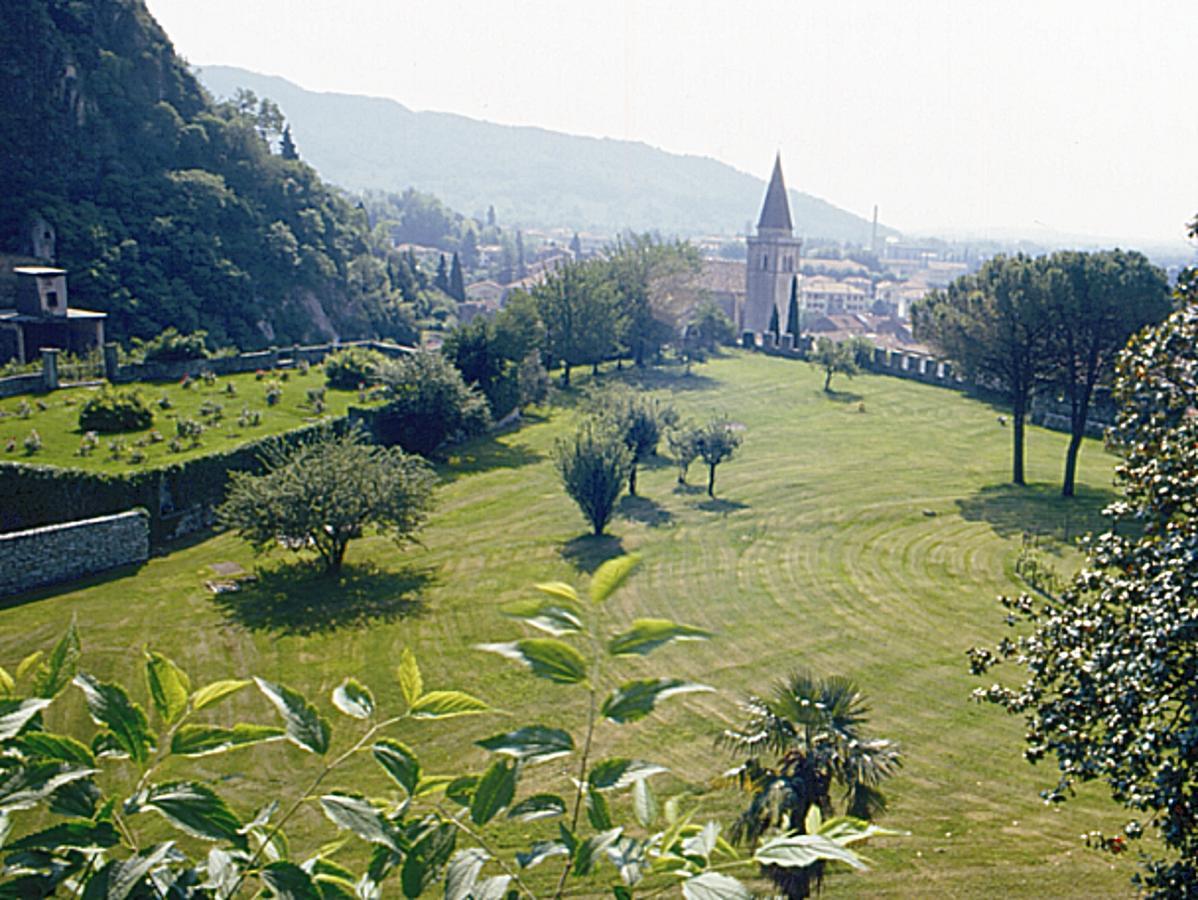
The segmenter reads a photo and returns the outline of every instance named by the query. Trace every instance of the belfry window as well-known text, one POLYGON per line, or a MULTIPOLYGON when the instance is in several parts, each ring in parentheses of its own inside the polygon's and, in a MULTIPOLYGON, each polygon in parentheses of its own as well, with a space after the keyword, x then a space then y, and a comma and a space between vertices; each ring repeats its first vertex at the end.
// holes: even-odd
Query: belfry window
POLYGON ((765 270, 768 268, 768 255, 763 255, 762 262, 762 269, 765 270))

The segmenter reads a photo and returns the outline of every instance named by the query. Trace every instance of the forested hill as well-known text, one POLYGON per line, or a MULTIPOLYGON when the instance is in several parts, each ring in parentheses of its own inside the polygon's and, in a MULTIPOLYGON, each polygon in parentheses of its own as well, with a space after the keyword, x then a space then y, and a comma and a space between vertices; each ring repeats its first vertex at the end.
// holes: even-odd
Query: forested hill
MULTIPOLYGON (((203 66, 198 74, 215 96, 230 97, 242 86, 277 101, 293 125, 293 134, 300 151, 327 179, 352 190, 374 189, 399 192, 410 186, 435 194, 455 209, 478 217, 493 204, 503 223, 529 226, 586 228, 604 231, 651 230, 686 235, 741 232, 749 220, 755 222, 766 184, 717 160, 669 153, 641 143, 574 136, 530 127, 504 126, 438 112, 415 112, 392 100, 352 95, 310 92, 284 79, 228 66, 203 66)), ((792 210, 799 235, 868 243, 871 223, 808 194, 791 191, 792 210)), ((801 160, 784 160, 793 183, 801 183, 801 160)), ((774 147, 762 147, 762 168, 772 162, 774 147)))
POLYGON ((69 270, 71 304, 110 312, 110 332, 118 337, 153 334, 170 324, 184 331, 207 328, 215 345, 233 342, 246 347, 317 337, 411 336, 411 314, 401 289, 401 264, 371 255, 365 214, 340 197, 306 164, 272 155, 267 141, 280 124, 261 109, 212 104, 141 0, 22 0, 0 3, 0 253, 30 254, 33 225, 43 219, 57 231, 56 262, 69 270))

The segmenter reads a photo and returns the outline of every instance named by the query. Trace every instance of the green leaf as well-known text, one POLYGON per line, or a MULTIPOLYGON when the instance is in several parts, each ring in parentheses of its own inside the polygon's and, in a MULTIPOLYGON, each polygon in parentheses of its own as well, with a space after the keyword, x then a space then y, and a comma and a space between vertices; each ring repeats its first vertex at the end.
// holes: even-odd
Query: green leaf
POLYGON ((485 863, 491 858, 490 854, 480 848, 475 847, 459 851, 453 855, 447 870, 445 889, 445 900, 471 900, 478 877, 485 863))
POLYGON ((413 796, 418 797, 444 790, 448 790, 450 786, 455 784, 459 779, 452 775, 429 775, 421 777, 415 788, 413 796))
POLYGON ((302 695, 283 685, 270 682, 255 676, 254 680, 260 690, 275 707, 284 720, 287 738, 304 750, 321 755, 325 754, 329 748, 330 732, 328 723, 302 695))
POLYGON ((481 777, 471 800, 470 813, 472 821, 477 825, 484 825, 502 810, 510 805, 514 795, 517 776, 517 764, 496 759, 481 777))
POLYGON ((230 728, 203 724, 185 724, 178 729, 172 738, 170 751, 174 754, 193 757, 219 753, 240 747, 277 740, 285 737, 285 731, 276 727, 239 723, 230 728))
POLYGON ((353 678, 346 678, 339 687, 335 689, 332 695, 332 703, 338 710, 347 715, 359 719, 368 719, 373 715, 375 708, 374 699, 369 689, 353 678))
POLYGON ((190 690, 190 681, 186 673, 167 657, 155 652, 147 652, 146 669, 146 678, 148 690, 153 704, 160 718, 167 724, 174 724, 186 709, 190 690))
POLYGON ((463 807, 469 807, 480 779, 475 775, 468 775, 455 778, 445 787, 446 798, 463 807))
POLYGON ((588 784, 596 790, 617 789, 626 787, 640 780, 668 771, 665 767, 651 763, 625 758, 608 758, 597 763, 591 768, 587 778, 588 784))
POLYGON ((142 806, 156 810, 174 825, 190 835, 207 840, 224 840, 239 844, 245 843, 239 831, 243 825, 223 799, 207 786, 194 782, 174 782, 150 787, 139 799, 142 806))
POLYGON ((52 703, 52 699, 38 698, 32 698, 23 700, 16 700, 8 699, 0 700, 0 740, 8 740, 18 735, 21 731, 39 712, 47 707, 52 703))
POLYGON ((640 778, 633 783, 632 796, 634 816, 640 825, 647 829, 651 827, 659 813, 659 807, 654 793, 647 778, 640 778))
POLYGON ((237 680, 219 680, 199 689, 191 695, 192 710, 199 711, 248 686, 253 682, 249 680, 235 679, 237 680))
POLYGON ((401 655, 401 662, 397 669, 397 677, 406 703, 412 708, 423 694, 423 685, 422 676, 414 654, 409 648, 405 647, 401 655))
POLYGON ((339 827, 352 832, 369 843, 385 845, 398 852, 403 850, 396 833, 381 811, 376 808, 363 798, 341 793, 331 793, 320 798, 321 806, 327 818, 339 827))
POLYGON ((551 794, 544 793, 532 795, 511 808, 508 813, 508 817, 525 821, 533 821, 563 815, 566 811, 566 803, 561 797, 551 794))
POLYGON ((696 876, 684 880, 681 885, 683 896, 687 900, 752 900, 753 895, 738 879, 716 872, 705 872, 696 876))
POLYGON ((609 806, 604 795, 594 788, 589 788, 585 794, 587 817, 592 827, 598 831, 611 829, 613 825, 609 806))
POLYGON ((564 843, 557 841, 538 841, 532 845, 529 852, 518 852, 515 857, 521 869, 528 869, 534 867, 545 860, 554 856, 563 855, 568 855, 570 851, 564 843))
POLYGON ((706 863, 717 844, 721 827, 716 822, 709 822, 696 834, 683 841, 681 851, 684 856, 701 858, 706 863))
POLYGON ((42 850, 59 854, 67 848, 80 849, 101 849, 116 846, 120 841, 120 835, 110 823, 72 822, 63 822, 44 830, 31 834, 12 842, 5 849, 10 852, 17 851, 42 850))
POLYGON ((73 766, 55 762, 39 762, 8 770, 0 770, 0 812, 10 812, 34 807, 65 785, 87 778, 96 773, 96 769, 73 766))
POLYGON ((823 821, 817 833, 845 847, 877 836, 896 836, 909 834, 909 832, 889 829, 881 827, 862 819, 848 816, 839 816, 823 821))
POLYGON ((116 684, 100 682, 90 675, 80 672, 72 679, 85 696, 90 716, 98 724, 108 728, 117 746, 138 764, 146 763, 155 741, 155 736, 149 729, 146 717, 141 708, 130 700, 123 688, 116 684))
POLYGON ((606 561, 597 569, 592 577, 589 588, 590 599, 597 604, 605 602, 623 583, 632 572, 639 564, 641 557, 637 554, 630 554, 606 561))
POLYGON ((713 633, 696 627, 680 624, 664 619, 636 619, 630 630, 616 636, 609 642, 608 649, 613 656, 638 655, 646 655, 658 647, 674 641, 695 640, 705 640, 711 638, 713 633))
POLYGON ((549 582, 536 584, 535 589, 547 595, 565 600, 572 603, 577 607, 581 604, 581 600, 574 588, 569 584, 562 582, 549 582))
MULTIPOLYGON (((113 860, 102 870, 105 874, 103 885, 107 890, 101 895, 107 900, 123 900, 135 894, 136 889, 142 884, 150 873, 161 865, 174 848, 173 842, 168 841, 153 846, 122 861, 113 860)), ((89 883, 85 898, 91 893, 89 883)))
POLYGON ((410 796, 414 795, 416 787, 420 780, 421 768, 413 752, 405 745, 398 741, 384 738, 373 745, 372 750, 375 759, 384 769, 410 796))
POLYGON ((822 835, 816 834, 793 834, 772 839, 759 846, 752 859, 762 865, 773 865, 783 867, 804 867, 821 860, 843 862, 858 870, 865 870, 866 866, 856 853, 822 835))
POLYGON ((471 894, 472 900, 504 900, 508 895, 507 890, 513 878, 508 875, 498 875, 487 879, 480 884, 476 885, 471 894))
POLYGON ((475 743, 490 752, 509 755, 526 763, 542 762, 567 755, 575 749, 571 735, 567 731, 541 726, 527 726, 508 733, 497 735, 475 743))
POLYGON ((822 813, 818 805, 813 803, 807 812, 804 823, 804 831, 809 834, 814 834, 820 832, 823 821, 822 813))
POLYGON ((31 653, 22 659, 18 665, 15 673, 15 677, 18 681, 39 662, 43 655, 43 650, 38 650, 31 653))
POLYGON ((416 703, 412 704, 410 712, 414 718, 429 719, 437 719, 482 713, 491 710, 486 703, 468 694, 458 691, 431 691, 422 695, 416 703))
POLYGON ((576 649, 561 641, 553 639, 525 639, 514 642, 476 645, 478 649, 495 653, 520 663, 530 668, 533 674, 557 683, 568 684, 583 682, 586 677, 586 661, 576 649))
POLYGON ((713 692, 710 686, 669 678, 635 680, 624 683, 605 700, 601 710, 602 714, 611 721, 621 724, 639 720, 652 711, 658 701, 679 694, 697 692, 713 692))
POLYGON ((605 850, 618 840, 622 832, 622 827, 616 827, 609 830, 593 835, 579 845, 574 854, 572 870, 574 874, 580 876, 589 874, 593 868, 595 863, 601 856, 605 850))
POLYGON ((322 900, 321 894, 309 875, 299 866, 289 861, 275 861, 263 867, 260 877, 278 900, 322 900))
POLYGON ((10 696, 14 693, 15 687, 15 682, 12 675, 2 666, 0 666, 0 691, 6 696, 10 696))
POLYGON ((74 618, 66 631, 49 655, 38 666, 34 679, 33 690, 36 697, 52 698, 62 691, 71 681, 75 674, 81 651, 79 639, 74 618))
POLYGON ((522 620, 535 627, 556 637, 580 632, 583 627, 578 606, 568 601, 536 598, 516 601, 504 605, 501 609, 504 615, 522 620))
POLYGON ((18 746, 28 757, 48 759, 91 767, 95 766, 95 756, 88 747, 72 737, 41 731, 31 731, 19 736, 18 746))

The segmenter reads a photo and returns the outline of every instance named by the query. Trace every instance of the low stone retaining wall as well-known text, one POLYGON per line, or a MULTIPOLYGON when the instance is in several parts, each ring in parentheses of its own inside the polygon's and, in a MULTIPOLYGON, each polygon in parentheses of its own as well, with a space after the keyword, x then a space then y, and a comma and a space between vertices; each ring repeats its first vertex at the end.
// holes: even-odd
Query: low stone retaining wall
POLYGON ((19 375, 0 378, 0 398, 16 396, 21 394, 41 392, 45 389, 45 382, 43 374, 38 373, 19 375))
POLYGON ((144 562, 148 559, 150 546, 150 520, 146 511, 138 509, 116 514, 0 535, 0 597, 77 579, 121 566, 144 562))

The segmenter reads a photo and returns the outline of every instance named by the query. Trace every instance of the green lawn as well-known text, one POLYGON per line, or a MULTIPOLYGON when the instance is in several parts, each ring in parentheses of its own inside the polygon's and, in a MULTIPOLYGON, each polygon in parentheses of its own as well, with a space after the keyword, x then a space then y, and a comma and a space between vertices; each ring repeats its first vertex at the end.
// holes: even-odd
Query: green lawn
MULTIPOLYGON (((528 595, 533 582, 560 579, 580 583, 598 560, 620 549, 643 553, 643 568, 611 602, 618 618, 658 614, 718 631, 716 641, 677 645, 627 668, 704 680, 720 692, 672 699, 658 718, 599 732, 600 752, 653 759, 673 770, 660 786, 695 792, 705 815, 729 821, 739 799, 713 783, 733 761, 713 748, 713 738, 738 716, 736 699, 799 666, 856 677, 869 695, 874 732, 901 741, 906 758, 883 823, 913 832, 867 848, 875 864, 868 874, 836 874, 825 885, 830 896, 951 897, 1093 897, 1130 895, 1131 860, 1113 861, 1083 847, 1078 835, 1093 826, 1114 833, 1124 818, 1097 788, 1062 807, 1045 808, 1036 791, 1054 780, 1050 763, 1033 769, 1020 758, 1020 722, 967 700, 977 681, 968 675, 965 649, 1003 632, 997 593, 1011 591, 1021 531, 1032 530, 1059 541, 1092 527, 1111 492, 1113 460, 1093 441, 1082 450, 1079 497, 1065 503, 1055 496, 1066 436, 1029 428, 1027 489, 1007 487, 1010 430, 999 425, 997 410, 952 392, 881 376, 834 381, 841 394, 824 395, 821 374, 798 362, 737 354, 708 363, 689 378, 654 372, 641 379, 696 419, 722 412, 746 426, 741 453, 717 473, 718 501, 674 485, 674 469, 664 462, 641 472, 640 498, 624 501, 609 540, 586 539, 582 518, 560 490, 548 454, 575 414, 564 406, 518 430, 462 448, 444 470, 437 508, 419 546, 402 551, 378 538, 351 544, 344 583, 335 587, 271 561, 255 588, 214 598, 203 586, 215 562, 255 563, 245 546, 225 535, 193 543, 130 572, 58 593, 47 592, 0 611, 0 663, 8 665, 53 639, 73 613, 82 625, 86 666, 103 677, 118 674, 133 683, 136 650, 147 642, 206 679, 254 672, 314 694, 339 726, 327 696, 347 673, 370 683, 384 705, 399 703, 392 671, 404 646, 417 651, 428 687, 462 687, 510 713, 421 726, 402 735, 431 762, 480 768, 486 755, 469 742, 520 723, 537 721, 577 728, 584 715, 570 690, 535 680, 472 644, 515 637, 520 629, 495 611, 498 602, 528 595)), ((256 799, 294 792, 294 748, 256 748, 202 768, 256 799)), ((270 720, 264 701, 246 692, 223 713, 270 720)), ((363 764, 362 790, 381 790, 381 779, 363 764)), ((1058 548, 1062 568, 1077 562, 1073 551, 1058 548)), ((546 763, 562 775, 571 762, 546 763)))
POLYGON ((0 459, 83 469, 116 474, 136 469, 174 463, 209 453, 231 449, 248 441, 287 431, 326 416, 342 416, 350 405, 361 405, 357 391, 326 390, 323 412, 317 413, 310 404, 307 391, 326 387, 322 366, 305 371, 297 369, 265 374, 260 380, 254 372, 219 377, 210 385, 201 379, 192 380, 186 389, 178 382, 139 384, 118 387, 117 391, 136 390, 155 415, 150 428, 111 435, 99 435, 99 446, 87 457, 78 453, 83 434, 78 424, 80 407, 99 387, 70 388, 44 394, 13 397, 0 401, 0 459), (187 441, 182 452, 172 452, 168 442, 176 436, 176 421, 182 417, 202 422, 206 428, 197 447, 187 441), (23 441, 35 429, 42 440, 42 450, 32 454, 25 452, 23 441), (283 392, 275 405, 269 405, 266 398, 267 385, 276 382, 283 392), (201 414, 204 404, 220 406, 219 421, 201 414), (108 442, 118 440, 125 446, 120 458, 113 458, 108 442), (238 421, 244 409, 259 416, 258 424, 238 421), (139 463, 130 462, 130 453, 139 449, 146 459, 139 463), (163 397, 170 403, 167 409, 159 405, 163 397), (151 440, 151 431, 161 435, 161 440, 151 440))

